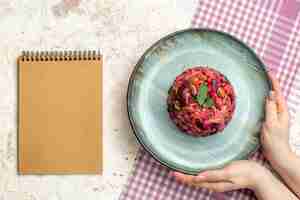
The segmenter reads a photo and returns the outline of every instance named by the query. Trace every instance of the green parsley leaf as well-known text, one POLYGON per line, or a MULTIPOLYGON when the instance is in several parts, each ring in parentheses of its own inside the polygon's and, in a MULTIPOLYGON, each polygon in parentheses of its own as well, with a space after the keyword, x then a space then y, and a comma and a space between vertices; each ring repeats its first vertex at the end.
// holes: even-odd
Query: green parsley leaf
POLYGON ((204 107, 208 107, 209 108, 213 106, 214 104, 214 102, 212 98, 208 97, 203 105, 204 107))
POLYGON ((197 97, 197 102, 200 104, 198 105, 203 105, 208 96, 208 86, 205 84, 201 84, 200 88, 199 89, 197 97))

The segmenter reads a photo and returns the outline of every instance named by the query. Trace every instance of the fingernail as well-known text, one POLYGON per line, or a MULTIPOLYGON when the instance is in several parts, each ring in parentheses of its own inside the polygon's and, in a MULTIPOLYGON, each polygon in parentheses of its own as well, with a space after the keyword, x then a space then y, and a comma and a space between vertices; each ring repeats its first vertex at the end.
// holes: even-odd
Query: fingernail
POLYGON ((276 100, 275 99, 275 93, 272 89, 269 94, 269 99, 272 101, 276 100))

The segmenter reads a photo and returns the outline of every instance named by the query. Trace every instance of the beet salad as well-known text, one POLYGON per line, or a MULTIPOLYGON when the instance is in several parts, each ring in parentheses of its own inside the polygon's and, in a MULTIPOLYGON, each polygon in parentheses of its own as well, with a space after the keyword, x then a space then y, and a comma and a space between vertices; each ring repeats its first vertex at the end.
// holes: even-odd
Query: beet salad
POLYGON ((176 78, 173 84, 169 90, 167 101, 168 112, 171 119, 176 125, 181 130, 187 134, 195 136, 208 136, 214 134, 223 130, 231 119, 235 108, 235 94, 232 86, 225 76, 219 72, 211 68, 205 67, 197 67, 188 69, 178 76, 176 78))

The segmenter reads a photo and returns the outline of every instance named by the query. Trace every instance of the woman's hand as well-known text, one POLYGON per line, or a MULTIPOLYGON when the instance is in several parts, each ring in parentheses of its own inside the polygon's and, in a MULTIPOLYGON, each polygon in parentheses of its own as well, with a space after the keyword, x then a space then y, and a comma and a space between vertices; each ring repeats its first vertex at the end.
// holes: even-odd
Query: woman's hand
POLYGON ((276 200, 297 200, 296 196, 290 192, 288 188, 284 185, 276 178, 264 167, 253 161, 244 161, 237 161, 233 162, 222 169, 207 171, 200 174, 196 176, 187 175, 176 172, 172 172, 176 179, 181 182, 199 187, 207 188, 216 192, 223 192, 230 191, 238 189, 246 188, 251 189, 255 192, 256 197, 260 200, 265 200, 269 199, 276 200))
POLYGON ((261 135, 261 143, 263 148, 263 152, 266 157, 270 162, 273 167, 278 167, 286 162, 286 158, 290 156, 291 152, 289 145, 289 118, 288 111, 285 100, 282 94, 280 88, 279 83, 270 73, 270 78, 273 86, 273 90, 271 91, 269 96, 266 100, 265 110, 265 121, 262 126, 261 135))
POLYGON ((288 111, 285 100, 280 90, 279 82, 271 75, 270 76, 273 86, 273 90, 275 90, 270 93, 270 97, 266 101, 266 114, 265 121, 262 127, 261 136, 261 141, 263 148, 263 152, 267 159, 268 159, 272 166, 290 188, 300 197, 300 187, 299 189, 300 179, 299 169, 300 163, 300 158, 295 154, 291 150, 289 144, 289 118, 288 111))
POLYGON ((222 169, 212 170, 201 173, 197 176, 187 175, 177 172, 172 172, 172 173, 178 181, 191 185, 198 187, 202 187, 205 188, 210 189, 217 192, 222 192, 234 190, 244 188, 255 189, 258 185, 259 181, 269 172, 264 167, 253 161, 241 160, 243 161, 236 161, 226 166, 222 169))

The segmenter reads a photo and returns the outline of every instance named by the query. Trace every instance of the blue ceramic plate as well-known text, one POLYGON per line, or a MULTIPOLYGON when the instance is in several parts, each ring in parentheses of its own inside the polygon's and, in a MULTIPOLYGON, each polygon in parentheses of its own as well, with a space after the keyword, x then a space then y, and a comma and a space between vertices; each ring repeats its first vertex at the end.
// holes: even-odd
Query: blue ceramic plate
POLYGON ((131 125, 138 140, 145 149, 158 161, 172 169, 190 174, 196 174, 203 170, 218 168, 234 160, 245 159, 252 152, 256 150, 259 144, 259 131, 264 112, 264 100, 270 88, 268 77, 263 64, 251 49, 237 39, 225 33, 207 29, 188 29, 171 34, 163 38, 150 47, 139 60, 131 76, 128 89, 128 112, 131 125), (222 132, 208 137, 195 137, 184 134, 173 124, 168 115, 166 101, 168 90, 177 76, 187 69, 198 65, 212 67, 224 74, 229 80, 233 86, 236 94, 236 108, 232 120, 222 132))

